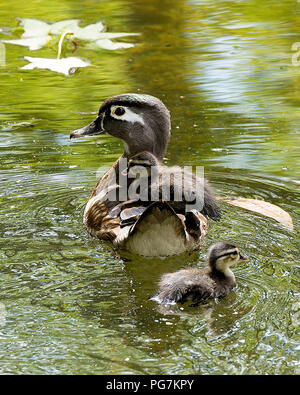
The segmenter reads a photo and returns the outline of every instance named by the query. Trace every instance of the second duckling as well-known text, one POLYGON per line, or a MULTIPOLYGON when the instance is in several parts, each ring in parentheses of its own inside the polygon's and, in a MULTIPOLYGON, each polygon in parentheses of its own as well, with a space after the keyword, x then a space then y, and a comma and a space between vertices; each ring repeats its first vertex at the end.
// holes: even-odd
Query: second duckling
POLYGON ((230 268, 234 264, 239 261, 248 261, 248 257, 241 254, 239 250, 235 245, 225 242, 218 242, 211 246, 208 252, 208 267, 204 269, 192 268, 183 269, 173 273, 168 273, 163 275, 159 283, 159 291, 150 299, 162 303, 168 303, 183 302, 190 300, 197 304, 204 300, 224 297, 229 294, 232 289, 236 286, 236 280, 234 274, 230 268))

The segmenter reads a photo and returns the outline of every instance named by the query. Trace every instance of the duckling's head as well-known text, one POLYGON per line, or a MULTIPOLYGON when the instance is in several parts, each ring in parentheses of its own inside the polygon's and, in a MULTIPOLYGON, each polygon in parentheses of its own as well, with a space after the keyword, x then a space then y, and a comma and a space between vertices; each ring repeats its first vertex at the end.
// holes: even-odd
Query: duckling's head
POLYGON ((129 157, 143 151, 147 151, 154 154, 159 161, 162 161, 170 136, 170 115, 168 110, 162 102, 158 98, 148 95, 129 93, 115 96, 106 100, 101 106, 96 120, 87 126, 74 131, 70 134, 70 138, 74 138, 89 135, 108 134, 114 136, 123 140, 125 149, 125 155, 129 157))
POLYGON ((159 163, 157 159, 154 155, 149 152, 142 152, 140 153, 135 155, 128 160, 128 175, 134 177, 138 176, 141 177, 149 177, 155 175, 156 175, 154 171, 157 167, 159 163))
POLYGON ((216 270, 225 274, 226 274, 231 266, 239 261, 248 261, 249 258, 247 256, 243 256, 238 248, 234 245, 230 243, 226 242, 218 242, 211 246, 208 252, 208 262, 211 269, 216 270))

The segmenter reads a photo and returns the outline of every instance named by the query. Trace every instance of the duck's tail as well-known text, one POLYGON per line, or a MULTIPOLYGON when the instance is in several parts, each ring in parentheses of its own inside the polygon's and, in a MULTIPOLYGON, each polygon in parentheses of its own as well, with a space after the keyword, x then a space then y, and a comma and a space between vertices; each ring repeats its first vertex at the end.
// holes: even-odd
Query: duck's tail
POLYGON ((145 256, 163 256, 176 255, 182 253, 187 250, 188 235, 185 229, 184 217, 176 214, 172 207, 165 201, 156 201, 146 208, 146 209, 140 216, 134 225, 130 229, 125 248, 134 253, 145 256))

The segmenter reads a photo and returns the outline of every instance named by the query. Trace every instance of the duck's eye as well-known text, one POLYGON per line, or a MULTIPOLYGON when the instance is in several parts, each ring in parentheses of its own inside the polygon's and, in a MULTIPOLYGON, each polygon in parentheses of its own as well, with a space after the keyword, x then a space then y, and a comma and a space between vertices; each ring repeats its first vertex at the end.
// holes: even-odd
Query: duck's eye
POLYGON ((125 114, 125 109, 123 107, 120 106, 116 107, 113 111, 113 115, 119 116, 119 117, 125 114))
POLYGON ((237 251, 233 251, 231 255, 236 256, 238 255, 238 252, 237 251))

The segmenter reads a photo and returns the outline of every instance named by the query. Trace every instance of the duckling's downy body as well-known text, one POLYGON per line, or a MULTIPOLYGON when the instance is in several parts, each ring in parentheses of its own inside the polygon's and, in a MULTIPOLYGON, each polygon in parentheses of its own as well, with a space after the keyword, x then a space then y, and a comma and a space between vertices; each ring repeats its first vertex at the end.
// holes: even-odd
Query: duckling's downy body
POLYGON ((125 94, 110 98, 104 102, 100 108, 98 116, 92 123, 71 133, 70 138, 80 137, 87 135, 109 134, 123 140, 125 149, 123 154, 107 173, 98 182, 86 206, 84 214, 84 222, 90 234, 99 238, 112 241, 115 246, 145 256, 161 256, 172 255, 199 248, 201 240, 207 232, 209 217, 216 220, 220 218, 220 213, 210 188, 206 182, 191 173, 184 173, 185 180, 184 189, 181 193, 183 171, 179 168, 170 168, 161 165, 170 136, 170 118, 169 111, 159 99, 148 95, 125 94), (130 177, 138 164, 147 171, 140 175, 139 179, 135 180, 130 177), (137 196, 121 199, 122 194, 134 191, 136 185, 142 193, 142 197, 137 196), (144 187, 145 181, 150 180, 150 168, 154 170, 149 183, 144 187), (169 189, 169 196, 164 193, 165 189, 169 189), (115 197, 111 198, 112 192, 116 192, 115 197), (194 199, 198 204, 193 208, 194 199), (128 162, 124 167, 124 160, 128 162))
POLYGON ((235 277, 229 266, 239 261, 247 261, 248 257, 243 257, 237 247, 229 243, 223 242, 218 242, 209 249, 208 256, 208 267, 204 269, 192 268, 183 269, 173 273, 164 274, 159 283, 159 290, 157 294, 150 299, 162 303, 167 303, 184 302, 187 300, 191 300, 196 303, 209 299, 225 297, 236 285, 235 277))

